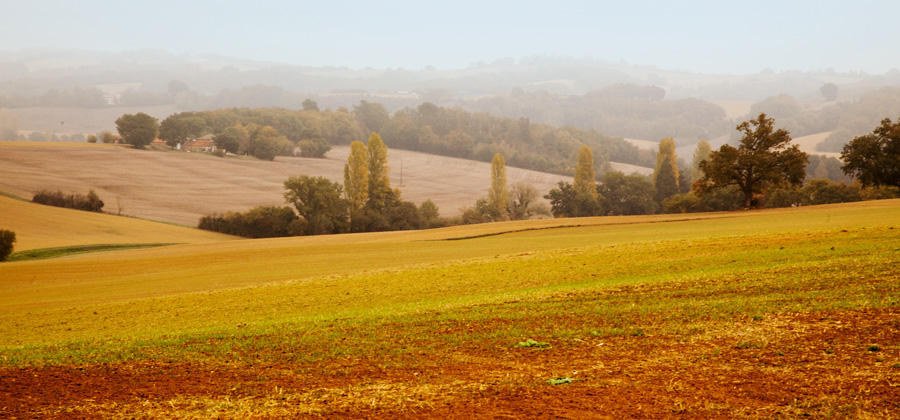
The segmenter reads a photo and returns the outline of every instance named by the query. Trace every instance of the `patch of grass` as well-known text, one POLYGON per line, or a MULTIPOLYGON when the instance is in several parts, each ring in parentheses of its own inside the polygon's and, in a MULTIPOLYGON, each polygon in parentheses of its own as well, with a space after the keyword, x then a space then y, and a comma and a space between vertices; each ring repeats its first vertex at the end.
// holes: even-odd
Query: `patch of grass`
POLYGON ((548 343, 544 342, 539 342, 533 339, 529 339, 523 342, 519 342, 515 347, 544 348, 549 348, 553 347, 548 343))
POLYGON ((150 243, 146 244, 100 244, 34 249, 16 252, 10 255, 8 259, 9 262, 48 259, 57 258, 67 256, 95 252, 136 249, 151 248, 172 245, 176 245, 176 243, 150 243))
MULTIPOLYGON (((547 229, 452 242, 420 242, 418 236, 442 234, 433 232, 249 241, 183 246, 6 265, 0 283, 0 364, 9 366, 137 360, 168 360, 254 363, 260 358, 300 363, 328 359, 365 356, 396 364, 434 348, 505 347, 532 333, 549 341, 598 336, 626 336, 641 332, 652 338, 668 334, 684 340, 733 328, 736 322, 756 329, 760 324, 747 322, 749 313, 776 320, 779 312, 849 309, 890 305, 900 293, 900 280, 891 251, 900 248, 900 236, 878 225, 841 232, 839 227, 811 229, 778 224, 755 213, 746 220, 731 219, 744 233, 698 236, 696 222, 547 229)), ((737 335, 733 342, 745 348, 761 348, 757 336, 737 335)))
POLYGON ((554 378, 547 381, 548 385, 557 385, 568 384, 573 382, 575 381, 571 378, 567 377, 561 377, 557 378, 554 378))
POLYGON ((866 349, 870 352, 877 352, 881 351, 881 347, 879 345, 875 344, 871 345, 866 349))

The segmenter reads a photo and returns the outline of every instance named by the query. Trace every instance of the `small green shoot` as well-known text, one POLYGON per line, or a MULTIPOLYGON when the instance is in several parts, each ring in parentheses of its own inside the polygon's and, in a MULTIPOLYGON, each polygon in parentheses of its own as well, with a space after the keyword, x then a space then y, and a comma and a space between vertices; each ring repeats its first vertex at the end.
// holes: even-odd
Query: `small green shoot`
POLYGON ((874 345, 870 345, 868 348, 868 351, 873 352, 877 352, 881 350, 881 348, 879 345, 875 344, 874 345))
POLYGON ((547 383, 551 385, 557 385, 566 384, 574 382, 575 381, 571 378, 567 377, 558 377, 560 378, 556 378, 548 380, 547 383))
POLYGON ((519 342, 516 347, 522 347, 543 348, 549 348, 553 347, 548 343, 544 342, 538 342, 532 339, 529 339, 523 342, 519 342))

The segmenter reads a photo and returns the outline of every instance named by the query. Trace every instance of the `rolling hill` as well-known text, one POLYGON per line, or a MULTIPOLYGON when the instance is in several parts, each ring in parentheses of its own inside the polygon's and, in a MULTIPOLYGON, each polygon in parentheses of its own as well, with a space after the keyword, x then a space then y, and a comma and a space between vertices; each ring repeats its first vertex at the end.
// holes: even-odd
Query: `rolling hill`
POLYGON ((0 228, 13 231, 16 235, 15 251, 90 245, 200 243, 219 242, 236 238, 227 235, 191 228, 127 217, 46 206, 18 200, 0 195, 0 228))
MULTIPOLYGON (((217 212, 242 211, 261 205, 283 205, 283 183, 288 177, 302 174, 325 177, 343 184, 343 169, 350 147, 336 147, 323 159, 279 157, 273 162, 234 157, 224 158, 188 153, 143 151, 104 145, 8 142, 0 142, 0 191, 28 198, 35 192, 45 189, 84 194, 92 188, 105 203, 104 211, 154 220, 194 226, 201 216, 217 212)), ((458 215, 461 207, 474 205, 477 199, 485 196, 490 186, 490 164, 473 161, 391 149, 388 154, 392 187, 400 189, 403 199, 417 203, 430 199, 438 206, 442 216, 458 215)), ((533 185, 543 196, 561 180, 571 182, 569 177, 507 167, 508 184, 523 182, 533 185)), ((633 170, 625 165, 619 165, 625 171, 633 170)))
POLYGON ((897 258, 900 199, 849 204, 724 213, 542 220, 456 227, 433 230, 214 242, 78 255, 62 259, 0 263, 0 408, 9 417, 78 416, 166 418, 390 417, 461 418, 539 412, 561 418, 690 416, 700 418, 828 416, 850 407, 858 417, 890 418, 900 393, 893 384, 900 361, 897 258))

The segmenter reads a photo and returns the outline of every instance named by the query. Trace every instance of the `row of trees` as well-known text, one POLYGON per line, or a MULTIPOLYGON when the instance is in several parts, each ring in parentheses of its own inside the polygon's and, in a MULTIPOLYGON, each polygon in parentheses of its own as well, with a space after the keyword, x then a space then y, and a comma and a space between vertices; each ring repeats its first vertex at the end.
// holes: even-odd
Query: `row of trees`
POLYGON ((94 191, 90 189, 87 195, 77 194, 65 194, 60 191, 53 191, 43 190, 33 194, 32 202, 40 204, 86 211, 101 212, 105 204, 94 191))
MULTIPOLYGON (((464 208, 459 223, 474 223, 526 219, 534 215, 551 213, 557 217, 722 211, 754 207, 779 207, 824 204, 897 197, 900 186, 900 125, 886 119, 869 135, 858 137, 845 147, 843 170, 859 180, 850 185, 819 178, 803 183, 809 157, 792 144, 788 131, 774 128, 774 120, 761 113, 756 119, 744 122, 736 127, 743 134, 738 147, 726 145, 715 151, 703 140, 696 150, 689 169, 678 168, 674 140, 669 138, 661 140, 653 177, 609 171, 597 183, 592 150, 584 144, 578 150, 573 184, 561 182, 544 197, 552 203, 549 210, 536 203, 538 193, 533 187, 520 183, 512 187, 507 186, 505 158, 498 153, 492 157, 491 186, 486 197, 479 199, 472 208, 464 208)), ((439 218, 438 208, 429 200, 419 206, 400 200, 399 191, 390 188, 387 148, 378 134, 372 133, 366 145, 358 141, 352 142, 342 185, 320 177, 292 177, 285 182, 285 199, 294 206, 299 216, 289 207, 259 207, 244 213, 230 212, 223 216, 207 216, 200 220, 200 228, 249 237, 287 236, 436 227, 449 222, 439 218)))
POLYGON ((292 154, 297 147, 301 156, 320 157, 333 145, 347 145, 371 132, 382 133, 392 147, 447 156, 473 159, 489 162, 496 153, 504 154, 511 165, 523 168, 570 175, 574 169, 569 163, 582 143, 597 151, 595 155, 601 166, 609 160, 647 166, 653 160, 653 153, 641 150, 621 139, 611 138, 597 131, 566 127, 561 128, 533 123, 526 119, 518 120, 465 111, 460 109, 448 109, 425 103, 415 108, 405 108, 390 115, 382 104, 362 101, 351 110, 344 109, 320 111, 315 101, 305 100, 302 109, 295 111, 277 108, 233 108, 213 111, 184 112, 167 117, 158 126, 158 136, 172 146, 205 134, 214 134, 218 147, 233 153, 255 154, 249 140, 252 136, 251 125, 270 127, 283 139, 276 154, 292 154))
MULTIPOLYGON (((822 178, 815 178, 803 184, 811 165, 809 156, 790 143, 792 139, 786 130, 774 128, 774 120, 761 113, 757 118, 736 126, 742 137, 738 146, 725 145, 713 152, 706 141, 701 141, 696 150, 688 175, 678 169, 673 139, 661 140, 655 169, 652 179, 637 175, 626 175, 615 172, 606 172, 599 183, 595 182, 589 149, 580 151, 573 185, 562 182, 545 197, 550 200, 554 216, 562 217, 716 211, 756 207, 777 207, 833 203, 896 197, 900 186, 900 124, 886 120, 871 134, 857 137, 846 146, 842 155, 844 173, 859 180, 854 184, 838 183, 822 178)), ((831 162, 817 157, 815 173, 831 162)))
POLYGON ((725 112, 722 108, 711 103, 696 99, 663 100, 667 92, 657 86, 640 86, 632 84, 616 84, 579 95, 559 95, 541 91, 527 93, 519 89, 513 90, 510 95, 489 97, 467 104, 467 108, 492 114, 516 118, 525 117, 537 122, 559 126, 570 126, 598 130, 617 136, 645 139, 673 136, 690 142, 705 138, 715 137, 727 131, 728 125, 725 112))

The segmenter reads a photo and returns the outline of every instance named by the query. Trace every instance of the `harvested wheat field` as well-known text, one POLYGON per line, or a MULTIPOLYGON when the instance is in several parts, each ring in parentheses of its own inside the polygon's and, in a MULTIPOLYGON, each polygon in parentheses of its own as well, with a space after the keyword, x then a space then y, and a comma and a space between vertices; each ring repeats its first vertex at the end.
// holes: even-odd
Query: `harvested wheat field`
MULTIPOLYGON (((0 142, 0 191, 30 199, 33 193, 45 189, 84 194, 92 188, 105 203, 104 211, 154 220, 195 226, 202 215, 218 212, 241 211, 260 205, 285 205, 283 183, 288 177, 301 175, 322 176, 343 184, 343 169, 350 147, 336 147, 323 159, 277 157, 274 162, 234 157, 220 158, 204 154, 139 150, 105 145, 9 142, 0 142)), ((430 199, 438 206, 442 216, 456 216, 462 206, 473 206, 476 200, 485 197, 490 186, 490 163, 486 163, 399 150, 389 150, 389 162, 392 187, 400 189, 403 199, 417 203, 430 199)), ((521 182, 532 184, 543 196, 561 180, 572 181, 569 177, 507 167, 509 185, 521 182)))
POLYGON ((0 418, 266 419, 271 418, 850 418, 900 419, 900 215, 900 199, 874 202, 728 213, 529 221, 420 231, 214 242, 77 255, 65 258, 0 264, 0 418))

